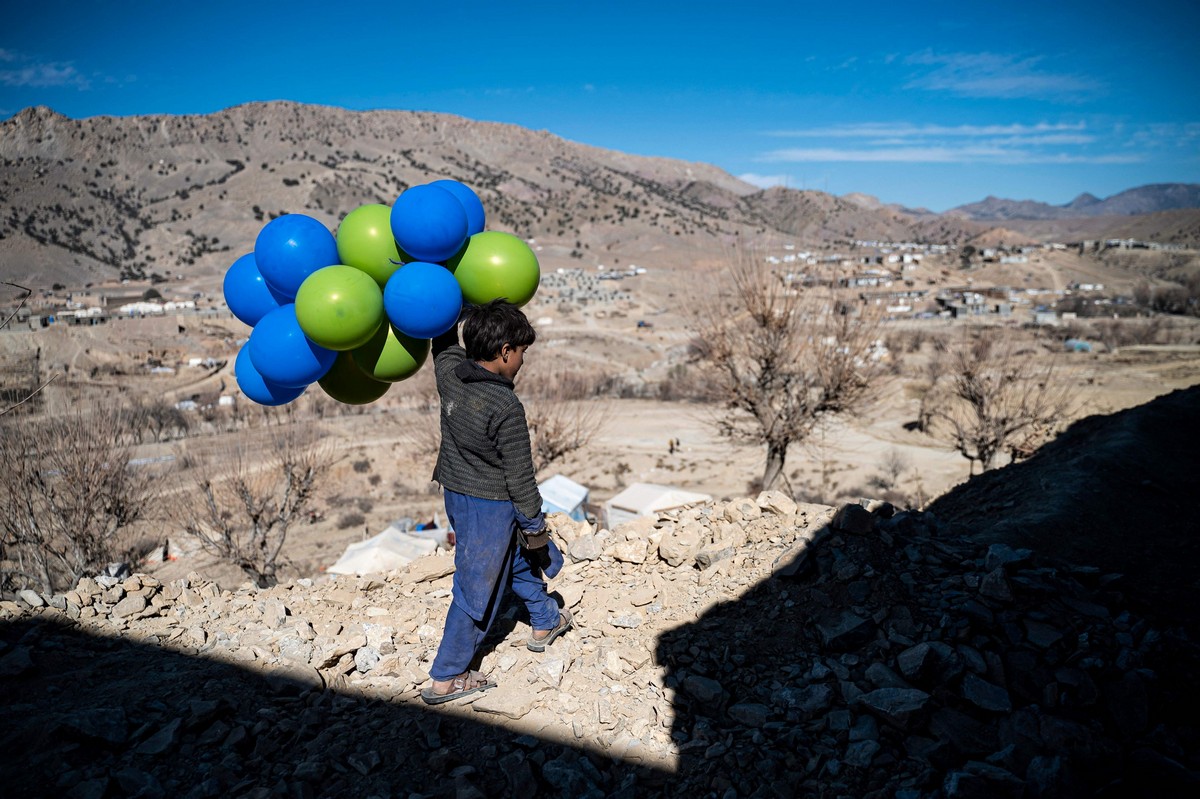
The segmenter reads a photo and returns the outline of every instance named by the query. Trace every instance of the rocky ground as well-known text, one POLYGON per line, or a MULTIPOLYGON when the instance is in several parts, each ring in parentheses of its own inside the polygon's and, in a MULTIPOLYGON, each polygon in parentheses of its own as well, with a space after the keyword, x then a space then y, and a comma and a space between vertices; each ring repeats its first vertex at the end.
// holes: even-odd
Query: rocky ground
POLYGON ((991 797, 1195 795, 1200 772, 1191 678, 1200 656, 1183 631, 1156 628, 1128 609, 1119 577, 999 544, 983 545, 951 534, 933 515, 851 504, 837 511, 771 493, 686 509, 605 532, 574 524, 559 532, 570 561, 551 586, 579 624, 539 656, 523 647, 528 629, 516 607, 508 608, 480 665, 500 682, 492 691, 433 709, 419 700, 449 597, 453 558, 436 554, 384 575, 228 591, 197 576, 165 585, 146 575, 82 580, 74 591, 48 598, 30 592, 0 604, 1 783, 9 796, 363 796, 766 796, 991 797))

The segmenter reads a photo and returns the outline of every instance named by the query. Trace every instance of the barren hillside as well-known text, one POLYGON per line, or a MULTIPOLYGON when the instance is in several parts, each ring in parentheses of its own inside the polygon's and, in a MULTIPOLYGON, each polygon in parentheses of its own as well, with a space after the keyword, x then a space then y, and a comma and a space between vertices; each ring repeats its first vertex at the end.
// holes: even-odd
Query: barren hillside
POLYGON ((364 203, 391 203, 406 186, 444 177, 458 179, 478 190, 489 213, 489 226, 538 239, 542 259, 553 265, 631 262, 676 266, 739 236, 801 237, 806 245, 847 244, 855 238, 963 240, 982 228, 950 218, 934 226, 890 209, 867 209, 822 193, 774 189, 762 192, 710 165, 629 155, 570 142, 546 133, 441 114, 394 111, 354 112, 326 107, 275 102, 245 105, 204 116, 97 117, 73 121, 45 107, 29 108, 0 124, 0 277, 45 285, 58 282, 71 285, 120 276, 217 275, 252 244, 262 223, 283 212, 305 212, 334 228, 345 214, 364 203))

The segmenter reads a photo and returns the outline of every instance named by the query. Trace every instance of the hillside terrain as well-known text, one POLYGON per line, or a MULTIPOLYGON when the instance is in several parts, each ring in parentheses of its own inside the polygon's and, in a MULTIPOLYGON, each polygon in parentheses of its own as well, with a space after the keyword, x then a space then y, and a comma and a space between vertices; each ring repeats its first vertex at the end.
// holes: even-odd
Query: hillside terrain
MULTIPOLYGON (((89 576, 55 593, 21 590, 0 600, 1 783, 16 795, 242 797, 714 796, 1041 797, 1193 796, 1200 785, 1195 525, 1189 503, 1200 471, 1200 327, 1195 320, 1115 302, 1192 279, 1200 266, 1192 250, 1037 248, 1014 260, 927 250, 878 290, 924 295, 879 328, 889 373, 872 404, 822 427, 789 451, 786 492, 759 492, 764 447, 722 437, 714 420, 730 411, 710 393, 687 304, 697 291, 715 291, 730 244, 752 240, 779 265, 796 263, 801 249, 850 252, 832 269, 884 267, 886 254, 857 240, 941 242, 987 248, 1110 236, 1200 244, 1200 210, 986 223, 812 191, 758 190, 710 166, 603 151, 537 132, 440 115, 260 103, 205 116, 69 119, 39 107, 0 124, 0 277, 42 287, 146 276, 116 294, 208 292, 214 299, 186 312, 112 317, 100 324, 7 325, 0 333, 0 366, 13 398, 51 380, 20 413, 55 415, 90 402, 153 409, 132 453, 168 478, 148 517, 128 532, 135 574, 89 576), (338 578, 325 572, 345 548, 397 520, 437 520, 442 504, 432 474, 436 401, 428 368, 368 406, 340 406, 315 387, 283 409, 262 409, 237 396, 233 360, 250 331, 219 302, 221 274, 273 214, 303 211, 334 227, 349 210, 437 177, 456 177, 480 191, 492 226, 534 239, 543 281, 526 310, 539 336, 517 388, 527 409, 596 414, 594 437, 541 472, 577 479, 600 504, 636 480, 681 486, 715 499, 611 528, 584 522, 558 531, 569 564, 550 586, 580 624, 539 657, 525 649, 526 621, 514 606, 504 612, 481 664, 501 685, 468 701, 429 709, 419 699, 449 598, 454 558, 442 551, 385 574, 338 578), (1002 330, 1080 391, 1068 431, 1027 460, 968 479, 972 466, 945 440, 918 425, 934 369, 977 326, 1002 330), (247 457, 265 472, 273 439, 297 431, 324 448, 327 468, 305 517, 289 530, 281 584, 261 589, 180 533, 173 516, 209 467, 247 457), (939 314, 935 294, 991 286, 1029 293, 1019 314, 961 319, 939 314), (1035 306, 1070 298, 1082 311, 1102 296, 1078 284, 1104 284, 1116 299, 1049 327, 1032 324, 1035 306), (595 266, 651 268, 602 276, 595 266), (1096 345, 1064 353, 1067 337, 1096 345)), ((874 284, 844 290, 864 303, 874 284)))
MULTIPOLYGON (((835 508, 795 502, 778 492, 686 507, 605 530, 583 523, 557 526, 568 564, 550 588, 579 624, 539 656, 524 649, 527 621, 510 606, 486 645, 480 666, 499 686, 458 703, 429 709, 417 697, 436 647, 454 565, 449 554, 430 554, 395 572, 232 589, 197 574, 170 580, 147 574, 85 578, 72 590, 49 597, 27 590, 0 605, 0 705, 11 722, 0 736, 8 757, 0 775, 18 794, 234 796, 616 796, 787 795, 889 797, 1185 797, 1200 787, 1195 684, 1200 656, 1188 632, 1197 621, 1195 604, 1158 593, 1164 582, 1197 572, 1196 547, 1170 547, 1195 532, 1169 491, 1129 494, 1108 487, 1140 477, 1143 463, 1125 461, 1129 442, 1194 475, 1196 389, 1114 417, 1081 422, 1073 443, 968 484, 937 513, 900 512, 878 501, 835 508), (1106 570, 1146 550, 1146 536, 1130 534, 1129 502, 1156 530, 1150 552, 1179 561, 1170 573, 1106 570), (1069 537, 1110 551, 1103 568, 1062 560, 1057 539, 1069 537), (1084 530, 1053 521, 1071 489, 1091 485, 1084 530), (997 500, 993 487, 1015 469, 1036 473, 1011 480, 1046 510, 997 500), (1009 519, 1027 547, 988 542, 980 514, 1009 519)), ((1172 596, 1184 600, 1195 588, 1177 585, 1172 596)))
MULTIPOLYGON (((0 123, 0 278, 44 288, 56 283, 73 286, 116 278, 182 278, 213 282, 235 258, 251 249, 259 228, 272 217, 289 212, 308 213, 333 228, 353 209, 368 202, 390 204, 405 187, 439 178, 459 179, 479 192, 489 213, 489 226, 536 240, 545 265, 678 266, 702 262, 733 242, 791 240, 808 248, 849 247, 858 240, 965 244, 988 230, 989 225, 964 219, 962 213, 937 215, 811 191, 755 188, 708 164, 629 155, 567 141, 545 132, 439 114, 398 111, 353 112, 329 107, 273 102, 244 105, 203 116, 94 117, 75 121, 44 107, 29 108, 0 123)), ((1182 216, 1136 222, 1140 238, 1196 244, 1198 211, 1182 211, 1182 216)), ((1114 214, 1157 209, 1156 205, 1132 203, 1095 205, 1114 214)), ((1058 227, 1053 235, 1079 238, 1071 227, 1058 227)))

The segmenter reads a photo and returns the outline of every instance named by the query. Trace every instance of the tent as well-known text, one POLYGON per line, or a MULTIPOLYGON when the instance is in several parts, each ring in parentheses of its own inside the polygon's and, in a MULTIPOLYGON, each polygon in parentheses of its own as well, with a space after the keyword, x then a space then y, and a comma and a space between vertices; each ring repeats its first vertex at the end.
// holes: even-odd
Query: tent
POLYGON ((539 484, 539 490, 543 499, 542 509, 544 513, 562 512, 577 521, 586 521, 586 515, 583 505, 588 501, 589 489, 561 475, 555 475, 539 484))
POLYGON ((419 557, 431 553, 441 545, 448 548, 448 530, 438 527, 422 530, 403 531, 398 523, 394 523, 382 532, 371 538, 349 545, 336 563, 325 570, 331 574, 365 574, 380 573, 399 569, 419 557))
POLYGON ((710 501, 712 497, 706 494, 689 491, 675 487, 639 482, 631 485, 608 501, 605 506, 608 527, 611 528, 636 518, 674 509, 686 505, 710 501))

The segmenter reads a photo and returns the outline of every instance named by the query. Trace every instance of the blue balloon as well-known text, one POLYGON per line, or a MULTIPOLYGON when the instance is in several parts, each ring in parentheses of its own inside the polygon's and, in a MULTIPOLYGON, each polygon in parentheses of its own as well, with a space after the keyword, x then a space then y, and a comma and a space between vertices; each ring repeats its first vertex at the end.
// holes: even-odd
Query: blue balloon
POLYGON ((390 322, 402 333, 415 339, 430 339, 442 334, 456 324, 462 308, 462 292, 452 272, 437 264, 417 261, 403 265, 389 279, 384 290, 384 308, 390 322))
POLYGON ((433 181, 430 185, 440 187, 454 195, 463 206, 468 218, 468 236, 484 231, 485 226, 485 211, 482 202, 476 193, 466 185, 458 181, 447 179, 433 181))
POLYGON ((244 323, 252 327, 267 313, 287 303, 288 299, 271 289, 262 276, 256 264, 253 252, 240 257, 230 266, 225 275, 223 283, 223 293, 227 304, 234 316, 244 323))
POLYGON ((409 188, 398 197, 391 210, 390 221, 393 235, 399 247, 418 261, 439 262, 447 260, 459 251, 467 239, 468 222, 467 211, 456 196, 442 187, 430 185, 420 185, 409 188))
POLYGON ((302 387, 318 380, 329 370, 337 356, 336 352, 317 345, 306 337, 297 320, 294 304, 288 304, 266 314, 251 332, 247 346, 253 366, 265 380, 286 387, 302 387))
POLYGON ((250 349, 248 343, 239 350, 235 363, 235 375, 239 388, 251 400, 261 405, 270 406, 282 405, 295 399, 304 393, 307 386, 293 387, 284 387, 266 380, 255 368, 250 357, 250 349))
POLYGON ((335 237, 321 222, 309 216, 298 214, 286 214, 267 223, 256 237, 254 253, 257 267, 269 286, 289 300, 294 298, 299 287, 310 274, 322 268, 340 263, 335 237))

